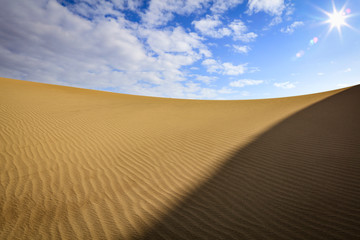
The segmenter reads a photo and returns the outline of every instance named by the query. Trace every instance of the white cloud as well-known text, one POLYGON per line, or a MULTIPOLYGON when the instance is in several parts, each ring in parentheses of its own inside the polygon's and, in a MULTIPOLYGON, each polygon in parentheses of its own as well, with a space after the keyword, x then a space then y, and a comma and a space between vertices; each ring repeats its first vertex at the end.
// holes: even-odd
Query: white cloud
POLYGON ((221 0, 215 0, 212 7, 210 9, 212 12, 217 13, 222 13, 228 10, 229 9, 234 7, 244 2, 242 1, 244 0, 225 0, 227 1, 221 0))
POLYGON ((253 32, 247 32, 248 30, 245 24, 241 20, 237 19, 231 22, 227 27, 223 27, 223 23, 222 22, 217 15, 211 16, 207 15, 206 18, 197 21, 193 21, 192 23, 197 31, 198 31, 204 36, 209 36, 215 38, 221 38, 227 36, 231 36, 235 40, 239 40, 245 42, 249 42, 255 40, 257 34, 253 32))
POLYGON ((289 2, 285 4, 285 16, 287 16, 287 20, 291 20, 291 17, 290 16, 294 13, 295 9, 294 3, 289 2))
POLYGON ((202 62, 202 66, 203 65, 207 68, 207 72, 211 73, 215 73, 220 71, 223 68, 221 64, 219 64, 216 60, 212 59, 206 59, 202 62))
POLYGON ((219 14, 223 13, 232 8, 244 2, 241 0, 229 0, 225 1, 221 0, 175 0, 152 0, 146 12, 141 14, 142 16, 142 21, 149 26, 160 26, 165 24, 170 21, 174 18, 175 14, 184 15, 188 15, 194 12, 205 12, 210 6, 210 11, 215 14, 219 14))
POLYGON ((106 15, 107 14, 118 17, 123 15, 121 12, 114 10, 114 6, 115 6, 120 9, 133 10, 137 9, 136 2, 132 3, 132 1, 124 1, 120 2, 116 1, 105 1, 107 2, 96 0, 80 1, 76 1, 76 3, 72 4, 67 4, 67 1, 63 0, 59 0, 58 2, 63 3, 61 4, 67 5, 67 9, 68 9, 72 12, 83 17, 89 18, 102 17, 106 15), (127 3, 129 2, 130 4, 127 3), (129 9, 132 8, 134 9, 129 9))
POLYGON ((230 63, 227 62, 222 64, 223 70, 222 74, 223 73, 225 75, 237 75, 244 74, 247 68, 246 67, 247 64, 244 64, 234 65, 231 63, 230 63))
POLYGON ((142 20, 146 25, 151 26, 160 26, 165 24, 174 18, 174 14, 187 15, 191 13, 196 11, 200 11, 207 6, 210 1, 208 0, 180 0, 176 1, 172 0, 152 0, 146 12, 142 14, 142 20))
POLYGON ((229 85, 233 87, 244 87, 250 85, 258 85, 263 83, 265 81, 261 80, 246 79, 243 79, 239 80, 230 82, 230 84, 229 85))
POLYGON ((297 28, 304 25, 305 24, 301 21, 296 21, 294 22, 290 25, 285 28, 281 28, 280 32, 281 30, 281 32, 290 34, 294 32, 296 28, 297 28))
POLYGON ((193 21, 192 23, 194 26, 202 35, 217 38, 221 38, 225 36, 229 36, 231 34, 231 30, 230 29, 225 27, 221 27, 222 23, 219 19, 219 17, 217 16, 211 16, 207 15, 206 18, 202 19, 198 21, 193 21))
POLYGON ((238 92, 233 90, 233 89, 225 87, 222 88, 217 91, 222 94, 230 94, 238 92))
POLYGON ((218 78, 214 76, 207 76, 199 75, 195 75, 195 79, 198 81, 204 82, 206 84, 210 84, 212 82, 216 81, 218 78))
POLYGON ((238 92, 226 87, 224 87, 220 89, 205 88, 201 88, 201 89, 198 94, 192 94, 194 95, 189 94, 189 98, 199 98, 199 97, 203 99, 228 99, 220 96, 222 96, 235 93, 238 92))
POLYGON ((202 64, 207 68, 207 72, 212 73, 218 73, 224 75, 230 75, 234 76, 243 74, 248 70, 247 65, 247 63, 244 64, 234 65, 233 64, 228 62, 222 63, 218 63, 216 60, 212 59, 207 59, 202 62, 202 64))
POLYGON ((236 52, 245 54, 249 52, 251 49, 249 46, 236 45, 232 45, 236 52))
POLYGON ((351 72, 353 70, 350 68, 348 68, 343 71, 346 73, 351 72))
POLYGON ((247 29, 248 30, 245 24, 241 20, 237 19, 235 20, 229 24, 229 28, 232 29, 233 33, 233 35, 232 35, 234 40, 240 40, 244 42, 249 42, 255 40, 255 39, 257 36, 257 34, 253 32, 251 32, 247 33, 247 29))
POLYGON ((285 8, 284 0, 249 0, 248 4, 249 12, 250 13, 257 13, 261 11, 263 11, 271 15, 281 15, 283 11, 285 8))
POLYGON ((274 83, 274 87, 275 86, 279 88, 288 89, 295 88, 295 84, 288 81, 286 82, 278 83, 274 83))
POLYGON ((324 73, 320 72, 317 73, 318 76, 321 76, 326 75, 324 73))
POLYGON ((250 14, 261 12, 264 12, 272 16, 274 16, 268 26, 268 27, 263 28, 266 30, 273 26, 277 25, 283 22, 283 17, 285 17, 285 20, 289 21, 291 20, 291 16, 295 10, 294 5, 290 0, 285 3, 285 1, 283 0, 249 0, 248 3, 248 8, 247 13, 250 14))
POLYGON ((167 53, 182 53, 185 55, 175 55, 178 56, 187 56, 192 57, 194 61, 202 55, 210 56, 211 54, 207 49, 205 45, 201 41, 202 39, 195 33, 187 33, 181 26, 171 29, 160 30, 156 29, 141 29, 141 35, 147 38, 147 42, 151 49, 157 53, 163 55, 167 53), (193 50, 198 49, 198 54, 193 50))
POLYGON ((279 16, 275 16, 271 21, 269 25, 269 27, 274 26, 279 24, 283 21, 281 16, 277 15, 279 16))
MULTIPOLYGON (((211 58, 211 53, 204 43, 205 39, 201 34, 205 35, 213 30, 212 36, 226 36, 238 40, 248 42, 254 40, 258 35, 249 31, 241 20, 235 20, 225 25, 218 16, 206 17, 203 25, 194 25, 198 32, 193 32, 180 26, 158 28, 172 19, 177 14, 184 15, 208 9, 214 14, 221 13, 243 2, 243 0, 222 1, 196 0, 177 1, 169 0, 152 0, 147 10, 139 10, 145 2, 138 0, 112 0, 107 1, 91 0, 77 1, 64 7, 55 0, 20 0, 16 1, 3 1, 0 11, 0 76, 93 89, 103 89, 118 92, 153 96, 187 98, 215 98, 220 95, 235 93, 231 88, 224 87, 220 89, 206 88, 202 87, 203 83, 208 84, 215 82, 218 78, 214 76, 195 75, 188 72, 193 63, 199 60, 209 73, 217 73, 222 75, 235 76, 248 72, 256 71, 256 68, 248 68, 246 63, 237 65, 229 62, 218 62, 211 58), (141 18, 141 22, 131 22, 125 18, 125 14, 115 9, 123 9, 136 12, 141 18), (106 17, 109 13, 113 17, 106 17), (210 24, 208 29, 206 24, 210 24)), ((250 50, 249 46, 233 45, 238 51, 244 53, 250 50)))
MULTIPOLYGON (((137 23, 127 21, 122 15, 118 14, 117 18, 105 18, 102 14, 113 8, 100 9, 97 15, 84 8, 82 16, 91 15, 96 17, 91 21, 74 13, 80 8, 71 11, 54 0, 29 0, 25 1, 3 1, 0 11, 0 70, 1 76, 6 77, 95 89, 106 89, 119 92, 155 96, 187 98, 200 98, 204 95, 200 86, 190 82, 185 81, 188 77, 187 73, 181 69, 188 66, 195 62, 212 55, 202 42, 202 38, 195 33, 187 31, 183 27, 167 28, 162 30, 145 27, 137 23)), ((136 9, 138 5, 133 4, 128 1, 124 7, 136 9)))
MULTIPOLYGON (((143 1, 141 0, 109 0, 109 4, 110 3, 118 9, 123 9, 135 11, 139 9, 139 8, 143 3, 143 1)), ((86 3, 90 8, 90 6, 95 9, 97 9, 101 8, 101 5, 104 5, 104 1, 98 0, 84 0, 83 3, 86 3)), ((62 0, 58 1, 61 2, 62 2, 62 0)), ((80 4, 75 4, 78 5, 80 4)))
POLYGON ((150 1, 150 3, 149 7, 146 12, 142 15, 142 21, 146 24, 150 26, 158 26, 166 24, 168 21, 172 20, 174 16, 174 12, 178 11, 184 6, 183 1, 160 0, 152 0, 154 1, 150 1))

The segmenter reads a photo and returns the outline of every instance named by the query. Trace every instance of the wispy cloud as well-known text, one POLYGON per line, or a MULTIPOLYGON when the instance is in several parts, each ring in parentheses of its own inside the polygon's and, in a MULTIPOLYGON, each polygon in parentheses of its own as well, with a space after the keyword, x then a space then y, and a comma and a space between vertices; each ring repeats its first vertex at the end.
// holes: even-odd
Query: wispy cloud
POLYGON ((269 27, 277 25, 281 23, 282 23, 283 20, 281 16, 279 15, 278 15, 274 17, 271 21, 269 25, 269 27))
POLYGON ((193 21, 192 23, 197 30, 203 35, 205 36, 209 36, 215 38, 221 38, 225 36, 229 36, 232 32, 229 28, 223 27, 222 28, 223 23, 220 21, 218 16, 211 16, 207 15, 206 18, 197 21, 193 21))
POLYGON ((305 24, 301 21, 296 21, 294 22, 290 25, 285 28, 281 28, 281 30, 280 31, 284 33, 291 34, 295 31, 295 29, 299 27, 304 25, 305 24))
POLYGON ((207 76, 199 75, 195 75, 195 79, 198 81, 202 82, 206 84, 210 84, 210 83, 215 81, 219 78, 215 76, 207 76))
POLYGON ((206 67, 208 73, 216 73, 224 75, 229 75, 234 76, 243 74, 248 70, 247 66, 247 63, 237 65, 233 65, 233 64, 228 62, 222 63, 215 61, 217 60, 211 59, 207 59, 202 62, 202 65, 206 67))
POLYGON ((288 89, 295 88, 295 83, 292 83, 288 81, 286 82, 284 82, 274 83, 274 86, 279 88, 288 89))
POLYGON ((235 65, 231 63, 227 62, 223 63, 217 62, 216 60, 212 59, 207 59, 202 62, 202 65, 206 67, 207 68, 207 72, 212 73, 216 73, 220 74, 225 75, 235 76, 243 74, 248 70, 247 66, 248 64, 246 63, 235 65))
POLYGON ((159 26, 164 25, 168 22, 172 20, 176 14, 182 15, 186 15, 198 10, 200 10, 206 5, 208 1, 203 0, 197 1, 182 1, 164 0, 159 1, 150 1, 149 6, 145 12, 141 14, 142 23, 148 26, 159 26))
MULTIPOLYGON (((142 15, 142 22, 149 26, 159 26, 163 25, 172 20, 175 16, 175 14, 182 15, 188 15, 192 13, 197 12, 205 11, 208 7, 212 14, 221 14, 232 8, 233 8, 242 3, 243 3, 243 0, 229 0, 225 1, 221 0, 212 0, 214 1, 206 0, 177 1, 169 0, 154 0, 150 1, 148 9, 142 15)), ((124 2, 131 2, 129 0, 124 2)), ((115 1, 118 2, 122 2, 124 1, 115 1)))
POLYGON ((253 32, 248 32, 248 29, 243 21, 236 19, 234 20, 225 27, 223 23, 218 15, 211 16, 207 15, 205 18, 192 22, 195 28, 201 35, 216 38, 222 38, 226 36, 231 36, 235 40, 239 40, 244 42, 248 42, 253 41, 257 38, 257 34, 253 32))
POLYGON ((295 9, 293 4, 289 1, 286 4, 284 0, 249 0, 248 3, 248 8, 247 13, 251 15, 251 14, 260 12, 264 12, 272 16, 273 16, 273 18, 269 24, 265 29, 270 29, 268 28, 279 24, 283 22, 283 18, 284 16, 287 21, 291 19, 290 15, 292 15, 295 9))
MULTIPOLYGON (((256 40, 260 36, 253 30, 257 23, 246 21, 247 15, 235 18, 228 17, 223 13, 244 3, 243 9, 248 7, 248 14, 263 12, 281 20, 287 12, 287 6, 284 1, 250 0, 246 2, 242 0, 196 0, 192 1, 154 0, 146 2, 139 0, 110 0, 106 1, 90 0, 78 1, 56 0, 18 0, 16 1, 3 1, 0 11, 0 72, 2 76, 58 84, 96 89, 105 89, 117 92, 155 96, 185 98, 194 98, 221 97, 234 91, 231 87, 238 87, 262 84, 263 80, 244 79, 233 81, 235 76, 252 73, 260 70, 248 64, 250 56, 238 56, 235 63, 219 54, 222 42, 226 42, 235 53, 248 54, 251 49, 248 43, 256 40), (230 81, 231 84, 223 88, 218 87, 230 81), (227 38, 222 41, 216 41, 220 38, 227 38), (239 57, 246 59, 238 62, 239 57), (186 17, 192 17, 188 26, 189 21, 186 17), (177 22, 178 18, 184 21, 177 22)), ((250 45, 255 49, 257 42, 250 45)))
POLYGON ((233 65, 232 63, 226 62, 222 64, 223 71, 222 69, 222 74, 227 75, 231 75, 235 76, 237 75, 244 74, 246 72, 247 68, 247 63, 245 64, 233 65))
POLYGON ((212 73, 216 73, 223 69, 222 65, 219 63, 214 59, 205 59, 202 63, 202 65, 206 67, 207 71, 207 72, 212 73))
MULTIPOLYGON (((3 4, 0 11, 2 19, 8 19, 0 22, 0 71, 2 76, 43 82, 98 89, 109 89, 126 93, 156 96, 188 98, 196 96, 201 97, 201 87, 195 89, 193 85, 188 85, 188 73, 180 70, 206 57, 210 57, 211 53, 203 43, 203 39, 196 33, 186 30, 182 26, 160 29, 147 27, 139 23, 128 21, 119 11, 116 18, 103 16, 103 14, 113 11, 106 3, 98 15, 92 14, 93 9, 83 8, 81 14, 74 14, 75 11, 80 11, 80 6, 74 7, 72 11, 53 0, 44 2, 28 0, 29 1, 10 1, 3 4), (86 18, 91 15, 93 19, 86 18)), ((122 7, 137 9, 137 5, 129 2, 122 7)), ((224 65, 224 74, 229 73, 224 65)))
POLYGON ((230 85, 232 87, 244 87, 250 85, 258 85, 263 83, 265 81, 261 80, 246 79, 243 79, 239 80, 230 82, 229 86, 230 85))
POLYGON ((284 0, 249 0, 248 4, 249 12, 250 13, 263 11, 269 14, 274 15, 281 15, 283 11, 285 8, 284 0))
POLYGON ((245 46, 244 44, 244 46, 240 45, 232 45, 232 46, 235 50, 236 52, 244 54, 248 53, 251 49, 249 46, 245 46))
POLYGON ((201 64, 207 68, 207 72, 212 73, 216 73, 224 75, 229 75, 234 76, 243 74, 248 70, 247 65, 247 63, 237 65, 233 65, 233 64, 228 62, 222 63, 220 63, 213 59, 207 59, 202 62, 203 63, 201 64))
POLYGON ((343 71, 346 73, 351 72, 353 70, 350 68, 348 68, 343 71))
POLYGON ((257 38, 258 35, 256 33, 252 32, 247 32, 248 30, 244 22, 239 19, 237 19, 235 20, 229 24, 229 28, 232 29, 233 33, 233 35, 232 35, 234 40, 239 40, 244 42, 248 42, 253 41, 257 38))
MULTIPOLYGON (((225 0, 227 1, 221 0, 215 0, 210 10, 215 13, 222 13, 232 8, 237 6, 238 5, 243 3, 243 0, 225 0)), ((188 1, 191 2, 193 1, 188 1)), ((198 1, 200 0, 196 0, 198 1)), ((194 2, 196 2, 195 0, 194 2)))

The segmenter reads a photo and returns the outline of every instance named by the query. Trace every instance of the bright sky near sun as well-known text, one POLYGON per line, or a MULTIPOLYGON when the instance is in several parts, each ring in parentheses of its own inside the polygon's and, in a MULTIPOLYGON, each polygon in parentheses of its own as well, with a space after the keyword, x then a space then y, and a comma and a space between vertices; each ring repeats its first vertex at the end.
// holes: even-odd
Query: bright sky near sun
POLYGON ((0 77, 4 77, 131 94, 163 97, 205 99, 247 99, 281 97, 312 93, 360 84, 360 0, 317 0, 154 0, 148 1, 128 0, 0 0, 0 77))

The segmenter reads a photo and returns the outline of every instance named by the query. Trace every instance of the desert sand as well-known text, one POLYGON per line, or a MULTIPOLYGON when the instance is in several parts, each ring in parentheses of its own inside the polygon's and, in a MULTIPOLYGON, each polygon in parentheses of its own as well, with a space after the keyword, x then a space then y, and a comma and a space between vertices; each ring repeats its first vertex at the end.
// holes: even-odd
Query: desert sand
POLYGON ((360 239, 360 85, 322 93, 284 98, 256 100, 219 101, 170 99, 128 95, 0 78, 0 239, 360 239))

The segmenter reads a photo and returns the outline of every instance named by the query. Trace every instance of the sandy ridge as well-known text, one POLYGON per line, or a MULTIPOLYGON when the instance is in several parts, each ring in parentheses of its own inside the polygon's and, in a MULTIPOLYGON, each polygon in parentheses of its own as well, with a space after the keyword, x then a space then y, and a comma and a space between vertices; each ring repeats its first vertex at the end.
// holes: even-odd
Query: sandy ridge
POLYGON ((0 78, 0 239, 129 239, 134 238, 179 239, 355 239, 359 234, 360 209, 358 205, 360 173, 359 110, 359 86, 317 94, 278 99, 240 101, 203 101, 156 98, 117 94, 0 78))

